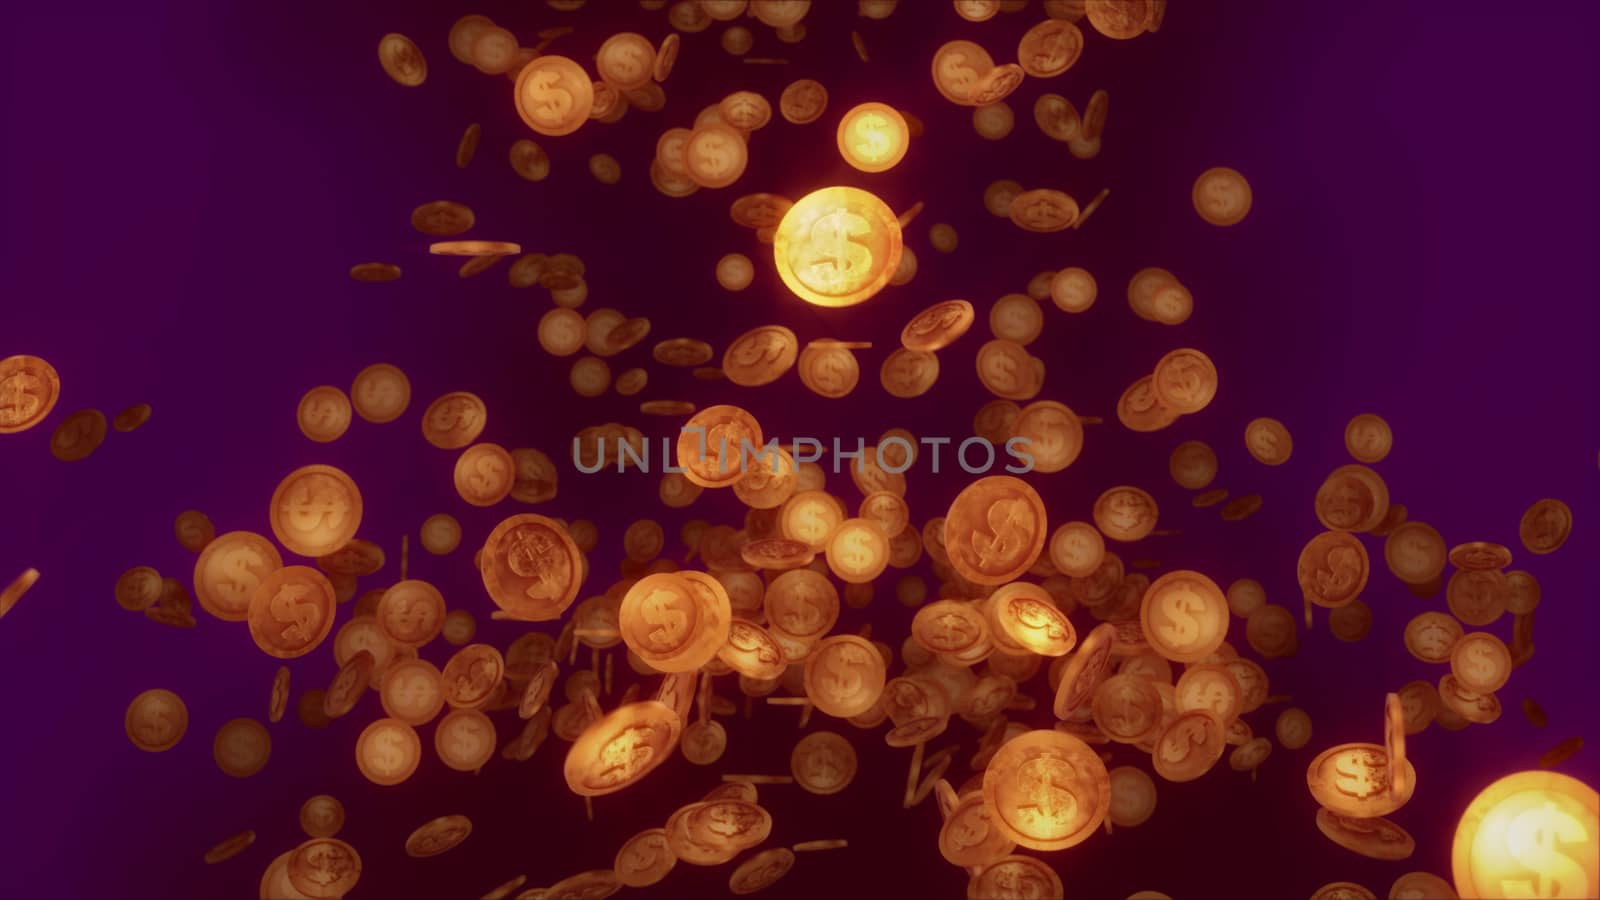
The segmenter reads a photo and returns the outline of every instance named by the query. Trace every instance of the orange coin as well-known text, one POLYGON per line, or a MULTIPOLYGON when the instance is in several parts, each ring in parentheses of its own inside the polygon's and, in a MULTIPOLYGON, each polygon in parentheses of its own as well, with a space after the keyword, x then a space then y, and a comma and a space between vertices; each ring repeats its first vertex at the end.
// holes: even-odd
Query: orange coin
POLYGON ((196 598, 206 611, 225 621, 245 621, 253 595, 265 577, 282 567, 282 559, 275 546, 263 536, 247 531, 235 531, 219 536, 205 545, 196 561, 193 582, 196 598))
POLYGON ((1189 663, 1200 662, 1217 650, 1226 638, 1230 613, 1226 598, 1215 582, 1199 572, 1178 570, 1159 577, 1144 593, 1140 607, 1140 620, 1145 635, 1155 650, 1168 660, 1189 663))
POLYGON ((560 136, 574 132, 589 119, 596 95, 594 83, 580 65, 566 57, 551 54, 539 56, 522 68, 518 74, 513 95, 516 109, 523 122, 535 132, 548 136, 560 136))
POLYGON ((490 533, 482 551, 481 571, 485 588, 496 605, 519 618, 531 621, 557 619, 576 598, 585 568, 584 557, 565 528, 549 518, 532 514, 523 514, 506 518, 490 533))
POLYGON ((411 391, 409 380, 402 370, 392 365, 377 363, 366 367, 357 374, 350 389, 350 400, 356 414, 366 421, 381 424, 393 421, 403 414, 410 404, 411 391))
POLYGON ((297 420, 300 430, 307 438, 320 443, 332 442, 344 434, 352 421, 352 409, 350 399, 337 387, 325 385, 311 389, 303 396, 297 410, 297 420))
POLYGON ((331 631, 337 602, 333 586, 320 571, 306 566, 289 566, 274 570, 262 577, 251 598, 245 617, 252 637, 260 648, 269 655, 282 659, 295 658, 309 653, 323 642, 331 631))
POLYGON ((180 697, 172 691, 161 689, 151 689, 138 694, 130 703, 125 714, 125 730, 131 742, 138 748, 147 752, 160 752, 173 748, 182 738, 187 730, 189 718, 186 705, 180 697))
POLYGON ((860 104, 847 111, 841 119, 836 134, 836 142, 842 158, 855 169, 870 173, 879 173, 891 169, 903 159, 909 147, 910 135, 906 120, 895 108, 883 103, 870 102, 860 104))
POLYGON ((55 369, 46 361, 38 357, 26 355, 15 355, 0 360, 0 434, 17 433, 33 427, 45 419, 54 408, 60 393, 60 379, 55 369))
POLYGON ((1244 437, 1246 448, 1253 458, 1266 465, 1274 466, 1281 465, 1289 460, 1293 449, 1292 437, 1283 423, 1275 419, 1262 417, 1254 419, 1247 424, 1244 437))
POLYGON ((88 409, 76 412, 63 419, 52 434, 50 441, 50 449, 53 456, 59 460, 66 462, 80 461, 86 458, 103 443, 107 433, 107 419, 99 410, 88 409))
POLYGON ((808 194, 782 214, 774 238, 774 258, 780 278, 795 295, 812 304, 833 307, 848 306, 864 302, 886 286, 898 267, 902 249, 901 227, 896 216, 882 200, 867 191, 850 187, 827 187, 808 194))
POLYGON ((361 772, 369 781, 382 786, 392 786, 402 783, 414 773, 420 764, 422 751, 420 738, 411 726, 397 719, 383 718, 370 723, 358 737, 355 750, 356 761, 361 772))
POLYGON ((282 545, 292 552, 314 558, 327 555, 347 544, 355 535, 361 522, 363 507, 361 495, 353 480, 341 470, 331 466, 314 464, 302 467, 285 476, 274 492, 269 509, 269 520, 274 534, 282 545))
POLYGON ((953 569, 975 584, 996 585, 1013 580, 1031 567, 1038 558, 1045 542, 1048 524, 1044 505, 1037 492, 1026 482, 1012 476, 987 476, 971 482, 953 501, 944 521, 944 546, 953 569))
POLYGON ((1117 486, 1104 491, 1096 501, 1093 508, 1093 517, 1100 532, 1110 539, 1127 542, 1137 541, 1149 535, 1157 523, 1158 510, 1154 498, 1147 492, 1132 486, 1117 486))
POLYGON ((271 739, 266 727, 252 718, 240 717, 229 721, 220 728, 213 742, 213 756, 218 766, 224 773, 237 778, 249 777, 262 770, 270 757, 271 739))
POLYGON ((453 392, 444 395, 432 402, 424 412, 422 419, 423 436, 431 445, 444 449, 461 449, 472 443, 482 432, 486 423, 487 409, 482 400, 475 395, 467 392, 453 392))

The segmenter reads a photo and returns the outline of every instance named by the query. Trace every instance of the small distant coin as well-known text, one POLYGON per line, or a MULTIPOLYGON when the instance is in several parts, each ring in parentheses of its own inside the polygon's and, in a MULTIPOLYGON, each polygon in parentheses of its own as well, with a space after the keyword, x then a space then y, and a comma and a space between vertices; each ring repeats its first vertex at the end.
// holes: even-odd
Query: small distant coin
POLYGON ((1027 231, 1045 233, 1061 231, 1071 226, 1078 217, 1080 209, 1075 199, 1063 192, 1051 189, 1035 189, 1022 192, 1013 199, 1008 216, 1012 222, 1027 231))
POLYGON ((1244 438, 1246 448, 1254 459, 1267 465, 1276 466, 1287 462, 1292 453, 1293 447, 1292 437, 1284 424, 1274 418, 1256 418, 1247 424, 1244 438))
POLYGON ((161 752, 172 748, 183 738, 188 726, 188 710, 181 698, 170 690, 150 689, 139 694, 130 702, 125 715, 125 730, 131 742, 138 748, 147 752, 161 752))
POLYGON ((417 207, 412 211, 411 222, 414 229, 424 234, 437 237, 449 237, 465 233, 475 225, 475 215, 471 209, 462 204, 451 201, 434 201, 417 207))
POLYGON ((335 838, 310 838, 293 851, 287 864, 287 876, 293 888, 308 897, 318 900, 335 900, 342 897, 357 885, 362 869, 360 856, 352 846, 335 838))
POLYGON ((1304 710, 1297 707, 1291 707, 1280 713, 1274 725, 1274 732, 1279 742, 1285 749, 1297 750, 1308 744, 1312 735, 1312 722, 1309 715, 1304 710))
POLYGON ((108 424, 104 414, 97 410, 85 409, 74 413, 62 420, 53 433, 50 440, 50 451, 55 458, 64 462, 80 461, 87 458, 103 443, 107 433, 108 424))
POLYGON ((1107 489, 1096 500, 1093 510, 1093 518, 1101 533, 1109 539, 1126 542, 1138 541, 1149 535, 1156 527, 1158 515, 1156 501, 1149 493, 1139 488, 1125 485, 1107 489))
POLYGON ((338 439, 348 428, 352 419, 352 407, 349 399, 341 389, 329 385, 312 388, 303 396, 297 410, 297 422, 302 433, 308 438, 319 443, 327 443, 338 439))
POLYGON ((487 410, 483 401, 474 394, 459 391, 445 394, 431 403, 424 412, 422 419, 422 430, 425 439, 434 446, 443 449, 463 449, 478 438, 486 424, 487 410))
POLYGON ((1130 430, 1144 433, 1158 431, 1167 427, 1177 420, 1179 413, 1161 400, 1154 388, 1152 376, 1145 376, 1129 386, 1118 400, 1117 415, 1120 422, 1130 430))
POLYGON ((497 257, 517 254, 523 252, 520 244, 513 242, 486 240, 456 240, 431 242, 428 247, 430 254, 448 256, 497 257))
POLYGON ((1551 553, 1560 548, 1566 541, 1571 532, 1573 519, 1571 508, 1559 499, 1542 499, 1531 505, 1522 517, 1519 527, 1519 536, 1523 544, 1530 552, 1540 555, 1551 553))
POLYGON ((969 329, 975 318, 973 307, 968 301, 956 299, 939 302, 924 310, 907 323, 901 334, 901 345, 909 350, 931 352, 948 346, 964 334, 969 329))
POLYGON ((204 862, 209 865, 222 862, 240 854, 254 843, 257 834, 252 830, 247 830, 230 837, 214 846, 204 854, 204 862))
POLYGON ((734 870, 729 879, 729 890, 733 895, 746 895, 760 891, 782 879, 795 864, 795 854, 788 847, 777 847, 768 849, 749 858, 734 870))
POLYGON ((376 424, 382 424, 393 421, 403 414, 409 405, 411 393, 409 380, 402 370, 390 364, 378 363, 363 368, 355 377, 350 392, 350 400, 356 414, 366 421, 376 424))
POLYGON ((1205 171, 1197 178, 1192 191, 1192 201, 1196 211, 1204 221, 1210 224, 1224 227, 1236 225, 1249 214, 1252 203, 1252 191, 1249 182, 1236 170, 1226 167, 1215 167, 1205 171))
POLYGON ((129 407, 116 414, 112 420, 112 428, 118 432, 125 433, 133 431, 140 427, 150 419, 152 412, 152 407, 148 404, 141 403, 129 407))
POLYGON ((1403 828, 1381 817, 1358 818, 1341 815, 1324 808, 1317 811, 1316 822, 1319 831, 1335 843, 1360 855, 1376 859, 1394 861, 1409 858, 1415 850, 1415 841, 1403 828))
POLYGON ((652 828, 638 833, 623 843, 616 856, 612 870, 618 881, 627 886, 637 888, 648 887, 663 880, 675 867, 677 860, 668 843, 665 830, 661 828, 652 828))
POLYGON ((1073 23, 1059 19, 1047 19, 1028 30, 1020 40, 1017 52, 1019 64, 1029 76, 1037 78, 1050 78, 1063 74, 1077 62, 1082 52, 1084 39, 1081 31, 1073 23))
POLYGON ((821 117, 826 109, 828 101, 828 92, 823 84, 813 79, 800 79, 788 85, 781 94, 779 100, 779 110, 784 119, 793 124, 801 125, 811 123, 821 117))
POLYGON ((241 717, 229 721, 220 728, 213 742, 213 756, 218 766, 224 773, 237 778, 249 777, 261 771, 269 759, 271 748, 271 739, 266 727, 253 718, 241 717))
POLYGON ((446 815, 431 820, 418 827, 407 838, 404 845, 406 854, 413 858, 427 858, 439 855, 457 847, 469 837, 473 829, 471 820, 461 815, 446 815))
POLYGON ((1402 875, 1395 880, 1389 891, 1388 900, 1459 900, 1459 896, 1450 884, 1443 879, 1428 872, 1414 871, 1402 875))
POLYGON ((464 168, 469 165, 476 153, 481 137, 482 129, 480 123, 472 123, 467 126, 459 140, 455 153, 455 164, 458 169, 464 168))
POLYGON ((1200 490, 1206 488, 1215 478, 1218 468, 1218 461, 1215 451, 1205 442, 1192 440, 1181 443, 1174 450, 1169 460, 1169 470, 1174 480, 1180 486, 1190 490, 1200 490))

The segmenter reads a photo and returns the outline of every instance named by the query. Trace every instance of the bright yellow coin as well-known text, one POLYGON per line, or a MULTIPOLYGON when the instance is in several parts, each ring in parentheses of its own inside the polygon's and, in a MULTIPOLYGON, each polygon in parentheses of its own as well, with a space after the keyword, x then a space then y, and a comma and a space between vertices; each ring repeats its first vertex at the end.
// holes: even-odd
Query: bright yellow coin
POLYGON ((797 297, 816 305, 832 307, 850 306, 866 301, 883 288, 896 271, 902 251, 901 227, 893 211, 875 195, 857 188, 839 186, 820 189, 799 199, 780 219, 774 239, 774 258, 780 278, 797 297))

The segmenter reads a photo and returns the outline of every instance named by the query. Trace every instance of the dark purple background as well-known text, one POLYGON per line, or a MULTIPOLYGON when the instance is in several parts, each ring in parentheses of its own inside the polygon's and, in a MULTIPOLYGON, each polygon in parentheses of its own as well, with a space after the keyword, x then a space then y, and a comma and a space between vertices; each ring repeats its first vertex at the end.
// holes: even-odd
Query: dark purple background
MULTIPOLYGON (((1379 565, 1365 597, 1377 621, 1366 642, 1339 644, 1320 619, 1296 658, 1267 664, 1275 691, 1292 693, 1316 723, 1311 747, 1273 753, 1256 783, 1225 768, 1184 786, 1158 781, 1160 806, 1150 823, 1050 856, 1074 897, 1119 897, 1147 887, 1180 896, 1307 895, 1322 882, 1351 878, 1379 892, 1410 868, 1447 875, 1453 823, 1474 792, 1573 733, 1594 740, 1592 667, 1597 447, 1594 285, 1597 6, 1571 2, 1527 17, 1502 2, 1174 2, 1162 33, 1119 43, 1089 32, 1083 60, 1065 76, 1015 93, 1016 132, 989 144, 931 87, 927 62, 939 41, 967 36, 1004 62, 1038 9, 976 25, 910 0, 887 23, 858 20, 850 3, 813 10, 805 43, 785 46, 758 24, 755 55, 790 57, 789 67, 744 66, 718 48, 719 27, 686 37, 665 110, 547 140, 554 174, 530 185, 508 171, 507 145, 523 135, 505 78, 481 76, 449 57, 443 35, 465 8, 436 4, 127 4, 92 1, 11 11, 4 30, 4 329, 0 352, 41 354, 62 372, 62 403, 45 427, 0 439, 6 520, 0 578, 36 565, 44 578, 0 626, 0 671, 9 701, 0 755, 5 895, 252 897, 264 866, 297 842, 300 802, 324 790, 342 799, 367 870, 357 896, 475 896, 520 872, 535 886, 611 862, 618 844, 734 771, 785 772, 796 710, 761 707, 753 724, 733 719, 725 762, 700 769, 675 759, 636 789, 597 801, 592 825, 559 779, 560 741, 521 766, 496 759, 477 777, 446 771, 432 754, 403 788, 374 788, 356 772, 351 748, 378 701, 316 733, 285 717, 265 772, 241 782, 219 773, 209 753, 216 727, 233 716, 264 717, 274 660, 201 610, 194 631, 168 629, 116 608, 110 588, 122 569, 144 563, 188 582, 194 559, 171 536, 174 515, 198 506, 223 529, 266 530, 266 500, 285 472, 313 460, 346 467, 367 499, 363 535, 389 547, 391 566, 362 589, 394 580, 399 538, 437 510, 463 520, 464 548, 446 559, 413 551, 410 569, 479 617, 479 636, 504 647, 521 627, 492 622, 469 553, 515 504, 468 510, 450 488, 453 457, 419 440, 420 408, 445 390, 475 390, 491 407, 486 439, 563 456, 576 428, 617 419, 663 435, 672 422, 641 418, 628 398, 577 399, 532 334, 547 297, 506 287, 505 266, 466 282, 406 224, 413 205, 446 197, 475 207, 479 235, 584 257, 594 307, 652 317, 652 339, 612 362, 652 368, 647 397, 746 404, 773 433, 872 438, 891 425, 962 438, 985 394, 972 372, 985 324, 944 353, 936 390, 910 402, 887 397, 875 374, 905 318, 934 300, 967 296, 981 311, 1042 269, 1082 263, 1100 279, 1100 303, 1077 318, 1046 308, 1047 397, 1108 420, 1068 472, 1034 478, 1056 519, 1085 518, 1099 489, 1130 482, 1155 492, 1173 536, 1122 553, 1264 582, 1272 599, 1297 611, 1294 555, 1318 528, 1309 504, 1320 478, 1345 458, 1340 435, 1351 414, 1375 410, 1395 426, 1395 453, 1379 466, 1397 501, 1456 540, 1504 541, 1544 585, 1535 659, 1505 689, 1500 723, 1411 739, 1421 787, 1395 819, 1418 839, 1412 861, 1380 864, 1339 849, 1317 834, 1302 772, 1314 751, 1339 741, 1379 739, 1382 692, 1440 673, 1404 653, 1399 628, 1424 608, 1379 565), (725 211, 745 191, 802 192, 841 181, 871 187, 897 209, 928 202, 907 236, 922 264, 916 280, 849 311, 819 311, 783 293, 759 246, 725 211), (752 138, 753 165, 733 188, 670 201, 647 183, 655 136, 739 86, 775 96, 789 80, 811 75, 830 87, 829 113, 810 127, 776 121, 752 138), (760 392, 696 381, 648 362, 648 343, 683 334, 714 343, 774 320, 809 338, 873 339, 855 395, 830 403, 805 392, 794 375, 760 392), (1114 423, 1116 394, 1170 348, 1202 347, 1222 372, 1219 401, 1159 435, 1132 435, 1114 423), (414 405, 397 424, 356 424, 333 446, 312 446, 293 425, 299 395, 381 359, 410 373, 414 405), (928 126, 898 169, 869 177, 838 162, 832 128, 847 106, 870 98, 913 109, 928 126), (1001 177, 1110 199, 1081 233, 1027 235, 982 210, 983 185, 1001 177), (1221 454, 1220 487, 1266 495, 1264 511, 1242 524, 1193 508, 1165 472, 1171 447, 1195 437, 1221 454), (1047 90, 1082 104, 1102 85, 1113 99, 1103 155, 1085 163, 1037 133, 1030 107, 1047 90), (68 411, 153 403, 153 421, 70 466, 49 457, 49 432, 68 411), (135 751, 121 732, 128 699, 155 685, 179 691, 192 713, 188 737, 161 756, 135 751), (1145 264, 1170 267, 1194 290, 1196 315, 1177 329, 1137 320, 1122 301, 1128 275, 1145 264), (1241 169, 1256 189, 1252 216, 1233 230, 1203 225, 1189 206, 1194 175, 1217 163, 1241 169), (1532 559, 1515 540, 1520 512, 1544 495, 1568 499, 1579 524, 1560 554, 1532 559), (477 823, 469 842, 440 859, 409 860, 401 842, 423 820, 459 811, 477 823), (426 86, 403 90, 383 76, 372 48, 391 29, 418 39, 431 65, 426 86), (1282 418, 1297 440, 1290 464, 1268 470, 1243 452, 1242 426, 1258 414, 1282 418), (715 259, 737 249, 759 260, 757 285, 729 296, 711 278, 715 259), (246 827, 259 832, 256 847, 218 867, 200 863, 206 847, 246 827), (378 287, 350 282, 347 267, 372 258, 401 263, 405 279, 378 287), (465 172, 451 165, 457 135, 473 120, 484 124, 480 156, 465 172), (622 184, 599 186, 584 161, 602 150, 622 161, 622 184), (925 239, 940 220, 958 226, 960 249, 943 257, 925 239), (1516 710, 1525 695, 1549 709, 1551 728, 1535 731, 1516 710), (849 49, 855 27, 873 54, 865 65, 849 49)), ((806 856, 770 896, 963 895, 965 876, 936 853, 937 812, 899 809, 907 753, 819 714, 863 751, 856 784, 834 798, 763 787, 777 843, 845 836, 850 849, 806 856)), ((559 498, 538 510, 600 525, 588 595, 610 583, 627 522, 649 515, 675 534, 690 515, 737 523, 731 498, 706 496, 687 512, 662 507, 653 476, 580 475, 565 462, 559 498)), ((619 1, 564 15, 539 3, 477 4, 530 43, 539 28, 572 21, 579 30, 552 48, 586 62, 611 31, 666 35, 665 17, 619 1)), ((886 578, 872 607, 841 619, 897 644, 909 621, 886 578)), ((965 478, 916 468, 910 482, 916 521, 941 513, 965 478)), ((656 896, 719 895, 730 869, 678 866, 656 896)), ((295 696, 333 676, 329 652, 294 661, 295 696)), ((930 750, 959 740, 959 781, 977 736, 960 722, 930 750)), ((1565 767, 1592 785, 1600 772, 1590 747, 1565 767)), ((853 504, 857 495, 841 473, 828 486, 853 504)), ((1248 717, 1269 735, 1276 707, 1248 717)), ((503 739, 521 723, 498 713, 503 739)), ((1117 764, 1149 761, 1118 747, 1117 764)))

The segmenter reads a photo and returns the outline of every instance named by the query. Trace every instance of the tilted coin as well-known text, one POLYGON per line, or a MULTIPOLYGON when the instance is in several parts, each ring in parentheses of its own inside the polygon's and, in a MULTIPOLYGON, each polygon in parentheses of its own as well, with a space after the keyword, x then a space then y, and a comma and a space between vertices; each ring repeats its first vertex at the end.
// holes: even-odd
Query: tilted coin
POLYGON ((333 586, 321 572, 306 566, 290 566, 273 570, 261 578, 251 596, 245 615, 251 636, 260 649, 272 656, 287 659, 305 655, 322 643, 331 631, 337 602, 333 586))
POLYGON ((1536 502, 1524 513, 1519 526, 1519 536, 1524 546, 1532 553, 1541 555, 1553 552, 1565 543, 1572 529, 1572 510, 1562 500, 1546 498, 1536 502))
POLYGON ((662 881, 678 862, 668 843, 665 830, 661 828, 652 828, 638 833, 623 843, 615 858, 612 870, 618 881, 629 887, 647 887, 662 881))
POLYGON ((1389 814, 1400 808, 1409 800, 1415 784, 1415 772, 1408 760, 1405 767, 1407 784, 1411 786, 1406 793, 1396 796, 1391 793, 1387 753, 1383 747, 1375 744, 1351 743, 1334 746, 1316 756, 1307 768, 1307 782, 1313 797, 1324 807, 1335 813, 1356 818, 1372 818, 1389 814))
POLYGON ((1224 723, 1208 710, 1200 709, 1181 713, 1164 727, 1156 739, 1152 755, 1152 761, 1157 774, 1170 781, 1180 782, 1194 780, 1209 771, 1221 757, 1226 745, 1226 735, 1224 723))
POLYGON ((1367 584, 1369 572, 1369 563, 1366 550, 1359 540, 1347 532, 1327 531, 1312 538, 1301 551, 1297 566, 1297 577, 1304 596, 1312 603, 1327 608, 1338 608, 1355 601, 1367 584))
POLYGON ((585 570, 583 556, 567 530, 552 519, 534 514, 521 514, 504 519, 491 533, 483 545, 481 570, 484 585, 492 600, 502 609, 522 619, 540 621, 558 618, 575 599, 585 570))
POLYGON ((14 355, 0 360, 0 434, 18 433, 33 427, 43 421, 55 407, 60 395, 60 378, 54 367, 41 358, 29 355, 14 355))
POLYGON ((361 876, 362 865, 360 856, 350 844, 332 837, 310 838, 292 852, 287 863, 286 873, 291 885, 306 896, 320 900, 334 900, 342 897, 356 886, 361 876))
POLYGON ((1029 732, 1004 744, 989 763, 983 778, 983 801, 990 810, 993 823, 1018 844, 1037 850, 1061 850, 1082 842, 1099 828, 1109 811, 1111 792, 1109 775, 1098 754, 1078 738, 1052 729, 1029 732))

